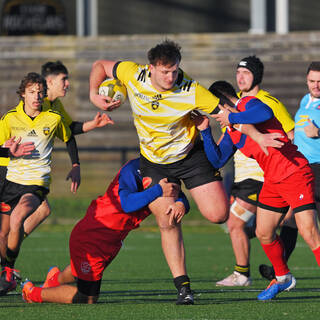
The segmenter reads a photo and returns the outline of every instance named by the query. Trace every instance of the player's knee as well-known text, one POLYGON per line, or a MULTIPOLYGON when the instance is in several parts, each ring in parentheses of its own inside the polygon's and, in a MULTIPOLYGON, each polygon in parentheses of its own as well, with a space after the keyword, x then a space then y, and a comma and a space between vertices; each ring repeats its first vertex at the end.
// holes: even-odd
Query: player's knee
POLYGON ((271 243, 274 239, 274 233, 267 230, 260 229, 257 227, 255 232, 256 236, 259 240, 260 242, 265 244, 267 243, 271 243))

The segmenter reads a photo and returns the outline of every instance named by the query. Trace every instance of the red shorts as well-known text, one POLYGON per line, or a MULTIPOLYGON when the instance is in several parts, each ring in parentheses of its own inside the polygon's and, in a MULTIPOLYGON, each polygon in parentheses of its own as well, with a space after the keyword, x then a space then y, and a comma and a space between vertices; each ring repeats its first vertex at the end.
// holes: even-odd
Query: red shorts
POLYGON ((122 241, 128 233, 127 231, 118 231, 109 229, 97 221, 93 223, 83 218, 74 228, 71 234, 69 243, 71 263, 71 268, 73 276, 86 281, 97 281, 101 279, 103 274, 104 269, 108 266, 118 253, 122 245, 122 241))
POLYGON ((265 209, 282 213, 286 213, 290 206, 293 210, 293 212, 298 212, 310 209, 315 209, 314 186, 314 176, 310 167, 308 165, 281 181, 276 183, 265 180, 263 186, 259 195, 258 206, 265 209))

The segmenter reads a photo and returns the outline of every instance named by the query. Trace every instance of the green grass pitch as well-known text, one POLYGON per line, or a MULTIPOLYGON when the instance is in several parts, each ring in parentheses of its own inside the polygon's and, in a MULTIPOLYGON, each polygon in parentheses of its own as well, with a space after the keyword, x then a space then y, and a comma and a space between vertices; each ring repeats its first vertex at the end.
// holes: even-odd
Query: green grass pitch
MULTIPOLYGON (((215 287, 215 283, 232 272, 234 261, 229 238, 220 227, 204 223, 196 213, 192 213, 185 219, 184 232, 188 270, 195 296, 195 306, 175 306, 176 293, 169 270, 164 259, 161 249, 159 232, 152 222, 145 221, 141 228, 130 233, 120 253, 109 267, 105 270, 99 303, 95 305, 25 304, 21 298, 21 290, 0 298, 0 314, 2 319, 131 319, 201 319, 238 320, 259 319, 318 319, 320 307, 320 271, 310 250, 300 238, 289 264, 298 281, 296 290, 280 294, 273 302, 260 302, 256 300, 257 294, 269 284, 259 276, 258 267, 260 263, 268 262, 256 238, 252 241, 251 262, 253 285, 246 288, 227 288, 215 287)), ((42 226, 24 241, 16 266, 21 272, 24 278, 28 278, 37 284, 42 284, 49 266, 56 265, 62 268, 69 262, 68 239, 72 226, 64 226, 47 224, 42 226)))

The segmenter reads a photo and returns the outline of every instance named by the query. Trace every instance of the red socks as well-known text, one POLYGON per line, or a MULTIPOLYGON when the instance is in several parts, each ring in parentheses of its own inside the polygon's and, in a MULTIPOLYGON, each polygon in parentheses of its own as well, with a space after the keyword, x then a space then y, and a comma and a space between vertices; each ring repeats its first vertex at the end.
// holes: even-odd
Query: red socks
POLYGON ((43 302, 41 296, 41 291, 44 289, 40 287, 33 287, 32 291, 30 292, 29 297, 33 302, 41 303, 43 302))
POLYGON ((313 250, 312 250, 315 256, 318 266, 320 266, 320 245, 317 249, 313 250))
POLYGON ((60 286, 60 284, 58 280, 58 275, 59 277, 60 272, 56 272, 49 280, 48 283, 48 287, 55 287, 60 286))
MULTIPOLYGON (((269 259, 274 269, 276 277, 277 276, 281 276, 286 274, 290 272, 290 271, 287 265, 284 255, 284 248, 281 240, 278 235, 276 238, 272 243, 268 244, 261 244, 263 249, 265 253, 269 259)), ((319 250, 319 254, 320 256, 320 252, 319 250)))

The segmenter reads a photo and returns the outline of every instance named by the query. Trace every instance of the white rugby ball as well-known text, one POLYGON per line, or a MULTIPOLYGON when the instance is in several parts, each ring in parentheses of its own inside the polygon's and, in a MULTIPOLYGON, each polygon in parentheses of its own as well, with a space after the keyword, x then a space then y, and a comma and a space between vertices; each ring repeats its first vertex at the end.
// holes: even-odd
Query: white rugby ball
POLYGON ((115 79, 108 78, 101 83, 99 87, 99 95, 102 95, 107 96, 115 100, 120 100, 121 104, 125 101, 127 96, 127 92, 126 88, 119 80, 115 79))

